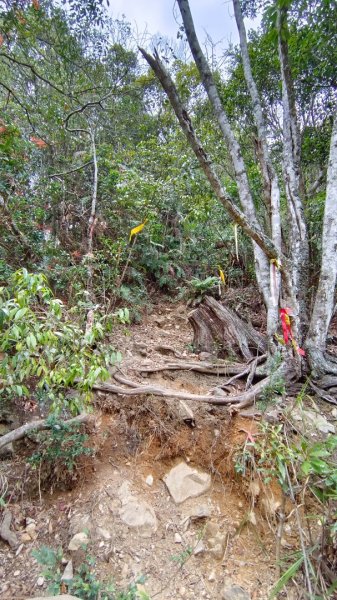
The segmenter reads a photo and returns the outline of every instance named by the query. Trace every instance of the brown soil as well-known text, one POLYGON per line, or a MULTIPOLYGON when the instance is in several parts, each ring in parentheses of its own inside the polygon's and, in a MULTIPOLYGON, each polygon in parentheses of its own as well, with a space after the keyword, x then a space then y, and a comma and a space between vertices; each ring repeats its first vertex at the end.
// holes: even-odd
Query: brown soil
MULTIPOLYGON (((179 416, 179 404, 177 400, 155 398, 119 397, 98 392, 95 403, 96 425, 90 436, 90 445, 95 448, 95 458, 81 461, 74 480, 63 480, 68 491, 53 491, 55 482, 49 477, 41 477, 26 466, 25 457, 31 453, 35 443, 26 440, 18 445, 15 461, 1 461, 0 469, 9 486, 10 507, 20 544, 18 550, 12 551, 0 540, 0 595, 5 600, 19 600, 46 594, 47 583, 39 578, 42 570, 32 556, 32 550, 44 545, 53 548, 62 547, 66 558, 71 558, 68 546, 74 521, 86 518, 90 532, 89 554, 97 560, 93 571, 103 580, 113 579, 123 588, 140 575, 146 576, 145 588, 152 599, 221 599, 225 581, 238 584, 251 594, 252 600, 266 599, 277 578, 275 555, 277 524, 275 506, 279 506, 281 495, 278 485, 273 482, 266 489, 260 480, 258 493, 235 472, 236 454, 241 455, 251 437, 259 433, 255 418, 231 413, 227 408, 208 405, 188 405, 194 414, 194 424, 186 424, 179 416), (177 506, 169 495, 162 478, 171 467, 181 460, 212 474, 212 489, 206 494, 177 506), (158 530, 149 538, 141 538, 120 521, 117 515, 120 504, 117 491, 124 481, 130 481, 132 492, 152 506, 158 518, 158 530), (227 540, 223 555, 219 560, 208 552, 195 555, 193 551, 204 535, 206 522, 211 522, 227 540), (208 519, 191 520, 185 519, 203 504, 210 512, 208 519), (36 530, 31 539, 27 539, 26 528, 30 518, 36 523, 36 530), (153 476, 153 486, 148 486, 145 481, 148 475, 153 476), (110 533, 110 537, 97 533, 97 527, 110 533), (181 561, 182 553, 187 550, 187 561, 181 561), (181 536, 181 543, 174 541, 177 533, 181 536)), ((122 372, 128 374, 137 366, 163 362, 163 347, 169 346, 186 358, 197 358, 191 350, 191 331, 188 325, 185 306, 160 303, 152 314, 144 315, 143 323, 129 327, 118 327, 111 342, 123 352, 122 372)), ((183 371, 179 372, 162 372, 148 375, 149 380, 177 389, 197 393, 205 393, 219 384, 219 377, 183 371)), ((294 530, 294 517, 290 503, 286 508, 287 520, 285 543, 288 552, 295 550, 298 543, 294 530)), ((248 296, 243 299, 231 298, 253 319, 248 296)), ((142 381, 145 376, 132 371, 132 379, 142 381)), ((74 557, 75 566, 84 559, 80 551, 74 557)), ((255 317, 262 327, 263 317, 255 317)))

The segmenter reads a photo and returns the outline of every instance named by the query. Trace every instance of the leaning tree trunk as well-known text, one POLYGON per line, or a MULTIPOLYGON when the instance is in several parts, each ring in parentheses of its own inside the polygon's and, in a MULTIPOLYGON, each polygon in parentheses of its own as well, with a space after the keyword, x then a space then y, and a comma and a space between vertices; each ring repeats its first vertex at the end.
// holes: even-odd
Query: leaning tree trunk
POLYGON ((203 303, 196 309, 191 312, 189 316, 189 321, 193 329, 194 335, 193 345, 196 350, 201 351, 209 352, 218 356, 222 354, 232 356, 234 355, 249 360, 258 355, 264 354, 266 350, 266 340, 264 336, 258 332, 249 324, 240 319, 236 313, 225 307, 212 297, 206 297, 203 303))

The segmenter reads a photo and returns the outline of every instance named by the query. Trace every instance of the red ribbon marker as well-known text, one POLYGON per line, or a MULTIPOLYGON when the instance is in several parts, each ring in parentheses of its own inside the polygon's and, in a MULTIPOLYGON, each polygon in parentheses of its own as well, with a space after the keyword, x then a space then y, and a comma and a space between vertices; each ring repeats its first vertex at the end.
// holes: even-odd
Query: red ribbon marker
POLYGON ((286 345, 290 340, 296 352, 301 356, 305 356, 305 351, 299 347, 296 341, 293 336, 293 332, 292 331, 290 318, 291 314, 291 309, 287 308, 280 308, 280 317, 282 326, 283 334, 283 338, 286 345))

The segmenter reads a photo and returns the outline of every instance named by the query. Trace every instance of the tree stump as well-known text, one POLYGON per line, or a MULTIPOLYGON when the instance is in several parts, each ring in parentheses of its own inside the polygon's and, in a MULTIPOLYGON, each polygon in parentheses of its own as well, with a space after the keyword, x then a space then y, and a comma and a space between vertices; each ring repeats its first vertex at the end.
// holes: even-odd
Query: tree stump
POLYGON ((264 354, 266 350, 267 346, 266 338, 258 332, 249 324, 245 322, 233 311, 225 307, 212 297, 207 296, 199 307, 191 312, 188 318, 193 329, 194 335, 193 346, 198 351, 209 352, 218 355, 240 356, 246 360, 250 360, 258 354, 264 354))

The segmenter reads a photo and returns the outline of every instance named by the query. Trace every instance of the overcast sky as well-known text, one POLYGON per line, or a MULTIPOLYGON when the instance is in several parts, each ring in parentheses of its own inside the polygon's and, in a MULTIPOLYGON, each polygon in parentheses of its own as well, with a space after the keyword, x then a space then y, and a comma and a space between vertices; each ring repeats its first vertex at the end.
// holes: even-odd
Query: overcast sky
MULTIPOLYGON (((149 35, 160 34, 170 38, 176 39, 178 28, 177 20, 180 16, 178 7, 174 0, 110 0, 110 12, 114 18, 120 18, 123 14, 140 35, 146 28, 149 35)), ((211 37, 213 42, 223 41, 223 46, 227 48, 229 40, 236 43, 238 39, 231 0, 190 0, 190 6, 201 43, 206 39, 206 31, 211 37)))

